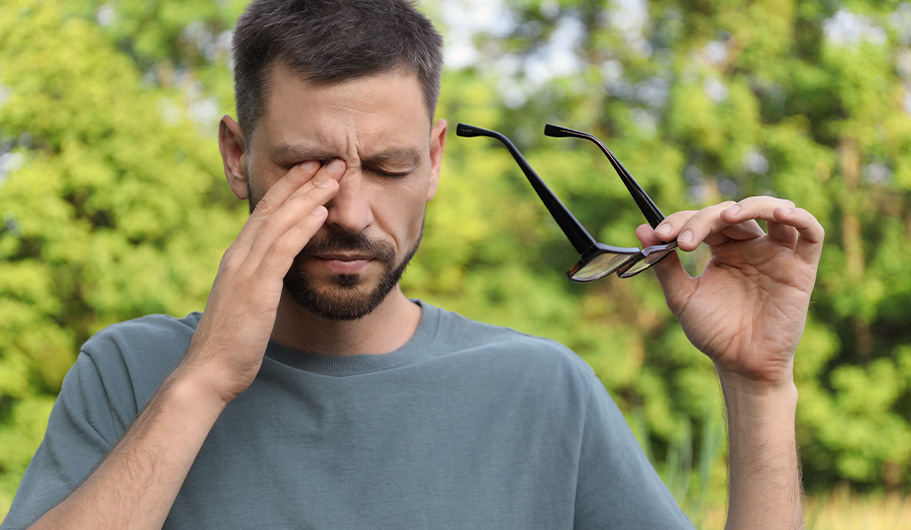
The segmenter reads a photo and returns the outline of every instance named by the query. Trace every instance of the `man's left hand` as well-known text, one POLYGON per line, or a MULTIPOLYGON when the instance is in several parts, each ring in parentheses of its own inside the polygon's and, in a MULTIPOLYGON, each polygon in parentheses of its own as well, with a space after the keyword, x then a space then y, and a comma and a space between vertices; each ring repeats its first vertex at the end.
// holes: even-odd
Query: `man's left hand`
POLYGON ((713 360, 723 379, 737 384, 742 390, 761 392, 773 391, 793 382, 792 370, 795 351, 803 332, 824 238, 824 229, 813 215, 787 200, 770 197, 751 197, 737 203, 729 202, 694 211, 682 211, 670 215, 653 231, 647 224, 637 228, 637 236, 644 245, 653 245, 676 238, 681 251, 691 251, 704 242, 711 250, 711 259, 700 276, 692 277, 684 270, 676 253, 656 264, 654 268, 665 294, 668 306, 678 319, 690 341, 713 360), (761 228, 756 220, 766 220, 768 233, 761 228))

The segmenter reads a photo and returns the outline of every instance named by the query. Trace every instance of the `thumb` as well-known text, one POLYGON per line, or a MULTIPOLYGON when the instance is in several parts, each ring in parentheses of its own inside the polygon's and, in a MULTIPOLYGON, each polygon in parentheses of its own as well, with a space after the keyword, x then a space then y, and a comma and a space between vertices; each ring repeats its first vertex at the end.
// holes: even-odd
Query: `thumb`
MULTIPOLYGON (((651 267, 655 274, 664 292, 666 301, 671 310, 676 313, 675 307, 680 306, 676 302, 686 298, 692 290, 694 279, 685 271, 676 250, 651 267)), ((655 234, 653 229, 647 224, 638 226, 635 233, 643 247, 658 245, 663 243, 655 234)))

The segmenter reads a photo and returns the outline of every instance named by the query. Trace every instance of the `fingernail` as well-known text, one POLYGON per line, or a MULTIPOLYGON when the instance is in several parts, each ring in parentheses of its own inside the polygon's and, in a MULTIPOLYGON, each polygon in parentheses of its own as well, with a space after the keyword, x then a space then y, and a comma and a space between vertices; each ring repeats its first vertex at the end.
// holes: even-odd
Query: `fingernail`
POLYGON ((316 216, 322 216, 326 214, 327 210, 324 206, 320 205, 315 208, 311 213, 311 215, 316 216))
POLYGON ((666 224, 661 224, 663 225, 659 225, 655 230, 655 233, 661 235, 666 235, 670 233, 671 232, 671 228, 670 226, 666 224))
POLYGON ((343 161, 337 158, 330 161, 326 166, 326 170, 331 174, 340 174, 344 169, 345 165, 343 161))
POLYGON ((688 243, 692 241, 693 237, 693 235, 691 231, 687 230, 680 234, 677 239, 678 243, 688 243))
POLYGON ((739 213, 740 209, 740 205, 736 205, 736 204, 724 210, 731 214, 735 214, 739 213))
POLYGON ((783 213, 787 215, 791 215, 794 211, 794 209, 792 208, 782 208, 781 210, 783 213))
POLYGON ((319 166, 318 162, 314 161, 306 161, 298 165, 300 168, 306 171, 311 171, 316 170, 319 166))

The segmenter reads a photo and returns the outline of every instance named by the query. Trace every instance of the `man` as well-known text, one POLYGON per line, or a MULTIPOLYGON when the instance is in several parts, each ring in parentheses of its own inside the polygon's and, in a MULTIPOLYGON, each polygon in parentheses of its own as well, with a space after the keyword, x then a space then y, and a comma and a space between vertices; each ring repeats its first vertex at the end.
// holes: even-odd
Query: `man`
MULTIPOLYGON (((401 0, 323 1, 262 0, 250 6, 235 31, 238 121, 223 117, 218 135, 227 179, 236 196, 251 201, 251 216, 223 258, 205 312, 178 319, 156 315, 113 326, 88 341, 65 382, 43 442, 27 472, 3 528, 529 528, 691 528, 657 476, 601 384, 579 358, 553 342, 470 321, 405 297, 397 282, 421 237, 425 205, 436 193, 447 123, 433 118, 441 68, 440 39, 428 21, 401 0)), ((731 450, 730 527, 789 528, 801 526, 800 485, 794 434, 796 391, 792 377, 793 355, 803 329, 824 230, 809 213, 779 199, 760 197, 669 216, 656 230, 641 226, 636 235, 647 245, 676 238, 684 252, 709 243, 714 259, 700 278, 689 278, 673 255, 655 267, 670 306, 692 342, 715 361, 728 409, 731 450), (754 219, 768 221, 768 236, 754 219)))

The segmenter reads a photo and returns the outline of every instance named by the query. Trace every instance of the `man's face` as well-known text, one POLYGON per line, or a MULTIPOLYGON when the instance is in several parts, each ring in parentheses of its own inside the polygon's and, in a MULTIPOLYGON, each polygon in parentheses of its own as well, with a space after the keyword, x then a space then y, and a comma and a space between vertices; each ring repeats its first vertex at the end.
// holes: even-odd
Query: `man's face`
POLYGON ((383 74, 330 85, 313 85, 304 81, 282 64, 274 68, 264 111, 244 155, 251 208, 293 165, 313 159, 324 164, 338 158, 346 164, 337 195, 327 204, 328 220, 297 257, 284 280, 285 290, 300 306, 328 319, 359 319, 377 307, 395 286, 420 242, 425 206, 436 190, 446 122, 440 121, 431 129, 417 77, 396 73, 383 74))

